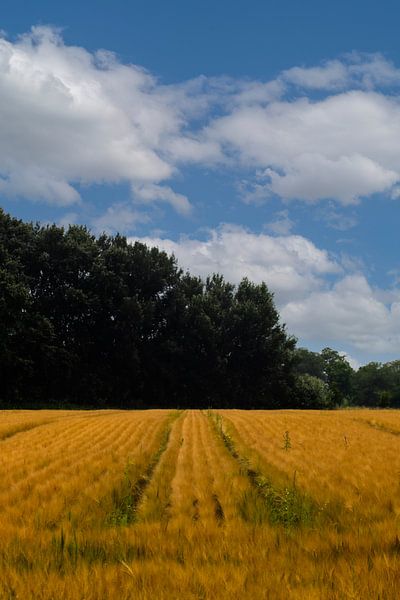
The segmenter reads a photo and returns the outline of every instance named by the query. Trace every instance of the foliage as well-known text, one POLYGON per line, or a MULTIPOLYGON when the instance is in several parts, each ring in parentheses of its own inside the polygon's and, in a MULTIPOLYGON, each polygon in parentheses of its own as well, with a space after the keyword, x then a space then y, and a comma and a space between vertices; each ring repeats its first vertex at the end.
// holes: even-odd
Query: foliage
POLYGON ((328 384, 324 382, 320 379, 311 375, 306 374, 297 376, 295 392, 296 394, 297 405, 299 408, 310 409, 318 409, 333 408, 334 404, 333 396, 328 384))
POLYGON ((324 362, 324 368, 326 376, 326 380, 329 386, 332 397, 333 403, 337 406, 344 404, 348 401, 352 394, 352 384, 353 370, 346 358, 338 352, 329 348, 324 348, 321 352, 321 356, 324 362))
POLYGON ((354 399, 355 403, 365 406, 373 406, 386 407, 391 406, 396 407, 400 407, 400 361, 394 361, 384 364, 373 362, 361 367, 354 376, 354 399))
POLYGON ((345 357, 338 352, 329 348, 325 348, 319 353, 303 348, 297 348, 294 354, 294 369, 297 376, 296 391, 298 399, 297 407, 321 408, 346 405, 353 399, 353 381, 354 371, 345 357))
POLYGON ((180 270, 174 257, 138 242, 131 244, 121 235, 95 237, 83 226, 71 226, 66 230, 55 225, 45 226, 24 223, 0 211, 0 400, 4 406, 59 406, 76 403, 80 405, 101 407, 188 406, 213 406, 272 407, 289 405, 293 381, 292 359, 295 342, 280 323, 272 296, 265 284, 256 285, 245 279, 236 287, 214 274, 204 281, 180 270))
POLYGON ((55 225, 39 226, 13 218, 0 210, 0 407, 113 407, 138 408, 151 406, 273 408, 327 408, 354 404, 381 407, 400 406, 400 361, 367 364, 355 373, 344 355, 330 348, 317 352, 295 347, 295 339, 288 335, 274 304, 273 296, 264 283, 255 284, 244 278, 236 287, 215 273, 204 281, 179 269, 175 257, 137 242, 131 245, 122 235, 94 237, 86 227, 72 225, 66 230, 55 225))
POLYGON ((355 405, 371 407, 400 407, 400 360, 385 363, 371 362, 354 371, 344 356, 329 348, 325 348, 319 353, 310 351, 304 348, 297 348, 294 352, 293 364, 296 375, 297 407, 322 408, 326 407, 355 405))
POLYGON ((294 357, 294 369, 297 375, 303 375, 307 374, 325 381, 327 378, 325 370, 325 363, 323 358, 320 353, 314 352, 301 347, 296 349, 294 357))

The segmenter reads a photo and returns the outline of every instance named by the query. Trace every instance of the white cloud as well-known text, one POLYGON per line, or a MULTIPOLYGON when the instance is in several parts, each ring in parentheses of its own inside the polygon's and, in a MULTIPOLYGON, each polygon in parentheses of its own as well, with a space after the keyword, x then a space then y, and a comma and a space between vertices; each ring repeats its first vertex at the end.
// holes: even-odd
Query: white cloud
POLYGON ((273 81, 263 81, 203 76, 172 85, 164 85, 140 66, 122 64, 113 53, 105 51, 90 53, 83 48, 65 45, 58 31, 48 27, 37 27, 14 42, 0 38, 0 194, 18 196, 66 205, 80 203, 79 184, 129 183, 138 201, 170 203, 177 211, 190 212, 189 199, 178 193, 167 183, 188 165, 194 164, 203 167, 224 168, 224 173, 238 178, 242 167, 253 172, 256 198, 274 194, 286 199, 297 198, 312 202, 331 197, 347 205, 377 192, 397 193, 400 176, 400 103, 397 96, 383 93, 385 86, 400 86, 399 70, 381 55, 351 55, 316 66, 287 69, 273 81), (264 172, 264 181, 257 182, 256 171, 264 172), (317 99, 313 97, 313 90, 319 90, 317 99))
POLYGON ((290 84, 304 88, 323 90, 339 90, 351 87, 369 89, 379 86, 383 87, 400 84, 400 71, 381 54, 362 54, 354 52, 338 60, 327 61, 320 66, 306 67, 294 67, 283 72, 281 76, 282 80, 290 84))
POLYGON ((303 298, 309 294, 310 290, 319 289, 323 286, 323 275, 340 272, 340 268, 329 256, 327 252, 319 249, 311 242, 303 237, 294 235, 288 236, 275 236, 251 233, 241 227, 230 225, 223 225, 219 229, 210 231, 206 240, 200 240, 183 237, 177 242, 167 239, 145 237, 139 240, 151 246, 155 245, 170 253, 174 253, 180 265, 192 273, 205 277, 215 272, 221 273, 230 281, 236 283, 245 277, 257 282, 266 281, 280 304, 294 298, 303 298))
POLYGON ((148 215, 135 210, 131 206, 121 203, 117 203, 107 208, 106 212, 99 216, 92 219, 91 224, 96 233, 100 233, 105 232, 110 234, 119 233, 127 233, 135 229, 137 224, 146 223, 149 219, 148 215))
POLYGON ((70 225, 73 225, 77 223, 78 219, 78 214, 75 212, 67 212, 58 220, 58 226, 63 227, 67 230, 70 225))
POLYGON ((354 212, 350 213, 343 211, 345 210, 340 211, 336 210, 333 205, 328 205, 318 212, 318 217, 323 221, 331 228, 335 229, 339 231, 345 231, 350 229, 354 227, 358 224, 358 220, 354 212))
POLYGON ((284 81, 301 87, 319 89, 342 89, 349 81, 349 74, 347 66, 338 60, 327 61, 323 66, 313 67, 294 67, 283 72, 281 76, 284 81))
POLYGON ((5 172, 0 177, 0 194, 10 197, 26 197, 33 201, 38 200, 45 200, 51 204, 57 204, 62 206, 66 206, 80 202, 80 195, 72 186, 59 175, 54 176, 50 173, 33 168, 27 168, 21 171, 17 170, 5 172))
POLYGON ((294 221, 289 218, 289 212, 286 208, 285 210, 276 212, 275 219, 265 224, 265 229, 275 234, 280 235, 288 235, 291 231, 294 225, 294 221))
POLYGON ((399 137, 400 133, 400 103, 396 98, 386 97, 375 92, 353 91, 338 94, 316 101, 305 98, 289 101, 274 102, 265 107, 258 106, 240 107, 229 114, 215 120, 209 127, 208 134, 210 138, 224 144, 226 154, 236 155, 245 168, 264 169, 265 182, 257 192, 257 196, 274 194, 287 199, 302 199, 308 201, 332 198, 346 204, 356 203, 361 197, 390 190, 400 179, 399 137))
POLYGON ((400 291, 394 292, 390 303, 385 303, 378 292, 372 289, 364 276, 355 274, 347 276, 340 280, 329 290, 322 290, 310 293, 308 297, 298 301, 294 300, 287 303, 282 309, 281 313, 290 330, 304 339, 326 342, 326 340, 342 344, 347 343, 356 349, 365 353, 398 353, 400 346, 400 291))
POLYGON ((187 197, 174 191, 169 186, 162 186, 154 184, 145 184, 143 185, 134 185, 133 188, 134 197, 138 200, 145 202, 164 201, 169 203, 174 207, 176 211, 182 214, 189 214, 191 211, 191 206, 187 197))
POLYGON ((390 188, 398 179, 398 175, 394 171, 386 170, 370 159, 360 155, 342 156, 332 160, 320 155, 302 154, 294 159, 283 176, 269 168, 268 172, 271 182, 269 186, 272 192, 285 199, 292 199, 297 198, 312 201, 333 198, 340 200, 344 205, 357 203, 360 196, 367 196, 390 188))
POLYGON ((358 360, 351 355, 345 352, 346 353, 342 353, 342 355, 348 362, 352 368, 356 371, 360 368, 361 364, 358 360))
POLYGON ((176 168, 162 156, 162 142, 165 137, 175 135, 181 128, 182 115, 179 108, 150 74, 135 66, 123 66, 111 53, 101 52, 92 54, 81 48, 65 46, 59 34, 50 28, 40 27, 13 43, 0 39, 0 121, 1 125, 0 146, 0 189, 4 194, 38 198, 62 204, 71 204, 79 200, 79 193, 72 187, 75 183, 128 182, 139 185, 153 184, 170 177, 176 168))

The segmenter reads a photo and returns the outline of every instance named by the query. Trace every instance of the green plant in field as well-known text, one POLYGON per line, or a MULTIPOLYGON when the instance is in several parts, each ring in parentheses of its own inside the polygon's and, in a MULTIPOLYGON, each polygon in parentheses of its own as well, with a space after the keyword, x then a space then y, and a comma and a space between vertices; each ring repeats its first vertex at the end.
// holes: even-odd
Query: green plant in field
POLYGON ((106 523, 112 526, 127 526, 137 520, 137 511, 145 490, 151 479, 154 471, 168 445, 171 428, 171 423, 180 415, 180 411, 176 411, 171 414, 169 423, 162 435, 160 445, 156 453, 152 457, 143 473, 137 476, 135 473, 135 464, 128 461, 124 471, 124 476, 120 487, 112 489, 112 504, 114 508, 107 518, 106 523))
MULTIPOLYGON (((253 487, 253 491, 245 493, 239 506, 239 512, 245 520, 261 524, 265 519, 265 514, 271 523, 282 525, 287 528, 308 525, 312 523, 318 511, 317 507, 311 498, 300 492, 296 485, 296 472, 294 475, 292 485, 280 487, 273 484, 271 480, 258 471, 251 468, 250 462, 247 458, 240 456, 236 448, 234 440, 229 433, 224 430, 222 416, 212 412, 211 416, 216 430, 230 454, 238 461, 253 487)), ((289 431, 285 431, 283 449, 287 450, 291 448, 291 440, 289 431)))
POLYGON ((124 471, 124 477, 122 485, 119 489, 114 488, 112 491, 112 501, 114 509, 107 519, 108 524, 115 526, 127 526, 135 520, 135 513, 136 507, 140 499, 147 481, 146 475, 142 475, 133 483, 131 479, 131 472, 133 465, 128 463, 124 471))
POLYGON ((283 438, 283 448, 284 450, 288 450, 292 447, 290 435, 289 431, 285 431, 283 438))
POLYGON ((256 483, 265 499, 269 510, 270 520, 272 523, 281 524, 287 527, 311 524, 315 517, 316 509, 312 501, 299 491, 296 486, 295 477, 292 486, 286 486, 280 489, 272 485, 270 481, 261 476, 256 478, 256 483))

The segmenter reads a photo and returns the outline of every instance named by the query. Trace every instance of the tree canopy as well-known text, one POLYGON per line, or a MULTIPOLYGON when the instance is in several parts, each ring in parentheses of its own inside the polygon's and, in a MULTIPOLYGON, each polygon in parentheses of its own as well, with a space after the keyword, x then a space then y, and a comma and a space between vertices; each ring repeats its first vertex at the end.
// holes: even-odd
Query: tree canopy
POLYGON ((131 244, 121 235, 94 237, 87 228, 80 226, 61 227, 26 224, 0 211, 0 381, 0 398, 5 406, 67 405, 143 407, 152 406, 285 406, 291 403, 292 363, 295 340, 286 333, 274 304, 272 295, 264 284, 257 285, 245 279, 236 287, 214 274, 204 281, 180 270, 174 257, 138 242, 131 244))

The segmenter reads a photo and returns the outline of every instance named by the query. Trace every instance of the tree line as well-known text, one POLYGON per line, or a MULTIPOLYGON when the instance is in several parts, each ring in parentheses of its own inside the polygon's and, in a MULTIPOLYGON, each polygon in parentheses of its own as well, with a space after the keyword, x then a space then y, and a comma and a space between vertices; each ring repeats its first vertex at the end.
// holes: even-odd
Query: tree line
POLYGON ((216 273, 204 280, 182 270, 174 257, 138 242, 130 245, 124 236, 94 235, 84 226, 61 227, 22 222, 0 210, 0 407, 118 407, 133 408, 160 407, 323 408, 353 402, 395 406, 399 401, 399 378, 393 366, 377 367, 375 393, 370 395, 371 368, 361 376, 355 374, 346 360, 328 348, 319 355, 296 347, 296 341, 280 322, 272 295, 265 284, 255 284, 244 278, 236 287, 216 273))
POLYGON ((308 398, 307 405, 316 404, 327 407, 355 405, 369 407, 400 407, 400 359, 385 363, 371 362, 355 371, 343 355, 329 348, 325 348, 319 353, 303 348, 297 348, 295 352, 294 368, 297 378, 297 386, 303 388, 303 397, 308 398))

